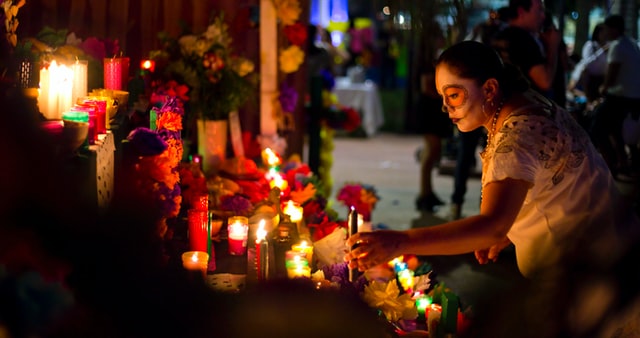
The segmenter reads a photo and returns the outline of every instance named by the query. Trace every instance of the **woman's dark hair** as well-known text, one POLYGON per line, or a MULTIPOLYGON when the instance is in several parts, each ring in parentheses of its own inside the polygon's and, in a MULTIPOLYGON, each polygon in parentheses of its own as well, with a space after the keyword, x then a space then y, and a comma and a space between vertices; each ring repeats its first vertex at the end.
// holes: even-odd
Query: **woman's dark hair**
POLYGON ((493 78, 497 80, 502 91, 506 97, 510 96, 512 92, 523 92, 529 88, 529 84, 520 71, 515 66, 508 64, 504 64, 502 60, 494 49, 487 45, 476 41, 469 40, 461 42, 450 47, 441 54, 435 66, 446 64, 453 73, 458 76, 463 78, 475 80, 478 85, 484 84, 488 79, 493 78))
POLYGON ((591 40, 593 41, 600 42, 599 40, 599 36, 602 31, 604 28, 604 23, 598 23, 594 28, 591 35, 591 40))

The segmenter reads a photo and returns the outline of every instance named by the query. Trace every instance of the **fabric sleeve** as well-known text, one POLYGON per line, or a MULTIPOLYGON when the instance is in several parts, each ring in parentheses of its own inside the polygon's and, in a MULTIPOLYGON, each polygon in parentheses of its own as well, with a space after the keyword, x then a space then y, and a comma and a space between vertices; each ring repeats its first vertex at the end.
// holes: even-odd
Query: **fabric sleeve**
POLYGON ((534 149, 538 148, 534 144, 534 138, 532 133, 517 132, 513 131, 499 140, 496 145, 496 149, 492 160, 488 163, 484 179, 484 185, 496 181, 500 181, 508 178, 522 180, 531 183, 535 181, 538 163, 537 156, 534 149))

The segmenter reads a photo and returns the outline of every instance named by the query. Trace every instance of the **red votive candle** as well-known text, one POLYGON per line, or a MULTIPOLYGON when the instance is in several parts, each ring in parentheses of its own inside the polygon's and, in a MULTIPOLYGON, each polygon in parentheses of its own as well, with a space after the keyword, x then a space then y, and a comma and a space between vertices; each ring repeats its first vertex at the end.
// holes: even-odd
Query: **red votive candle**
POLYGON ((248 218, 241 216, 233 216, 228 219, 228 237, 229 253, 232 255, 244 255, 247 248, 248 232, 248 218))
POLYGON ((98 134, 106 134, 106 123, 107 105, 107 101, 98 99, 90 98, 92 99, 85 99, 82 104, 94 106, 96 110, 98 122, 97 129, 98 134))
POLYGON ((87 135, 88 143, 92 145, 95 144, 98 138, 98 128, 99 120, 96 106, 94 105, 82 104, 72 106, 69 111, 78 112, 85 112, 88 114, 89 118, 88 137, 87 135))
POLYGON ((204 211, 208 211, 209 207, 209 202, 208 195, 199 195, 194 197, 192 202, 193 206, 192 205, 193 209, 204 211))
POLYGON ((193 251, 199 251, 208 252, 208 242, 209 240, 207 231, 208 225, 208 212, 203 210, 190 209, 188 212, 188 225, 189 237, 190 249, 193 251))

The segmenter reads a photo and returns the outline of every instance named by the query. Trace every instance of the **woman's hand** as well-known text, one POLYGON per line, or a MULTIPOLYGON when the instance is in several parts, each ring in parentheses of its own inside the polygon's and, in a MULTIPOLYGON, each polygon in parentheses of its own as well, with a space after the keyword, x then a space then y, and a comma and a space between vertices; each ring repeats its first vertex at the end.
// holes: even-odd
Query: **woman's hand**
POLYGON ((506 237, 501 241, 493 245, 489 248, 475 251, 475 256, 477 260, 480 264, 487 264, 489 261, 496 262, 500 252, 506 247, 510 245, 511 241, 506 237))
POLYGON ((386 230, 382 231, 366 232, 357 233, 350 237, 346 243, 347 247, 352 249, 346 254, 344 259, 348 262, 351 269, 356 269, 363 271, 380 264, 385 263, 405 253, 402 250, 402 244, 407 242, 408 236, 405 232, 397 231, 386 230))

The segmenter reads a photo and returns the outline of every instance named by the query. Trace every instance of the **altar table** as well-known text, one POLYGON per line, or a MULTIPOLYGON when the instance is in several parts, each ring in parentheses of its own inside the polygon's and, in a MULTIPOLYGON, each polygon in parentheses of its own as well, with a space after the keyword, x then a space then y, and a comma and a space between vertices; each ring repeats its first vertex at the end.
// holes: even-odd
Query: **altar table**
POLYGON ((338 77, 335 82, 335 86, 333 91, 337 98, 339 104, 356 109, 361 113, 362 126, 367 136, 372 136, 376 134, 379 129, 384 123, 384 117, 382 104, 377 86, 374 82, 367 80, 363 83, 354 83, 347 77, 338 77))

